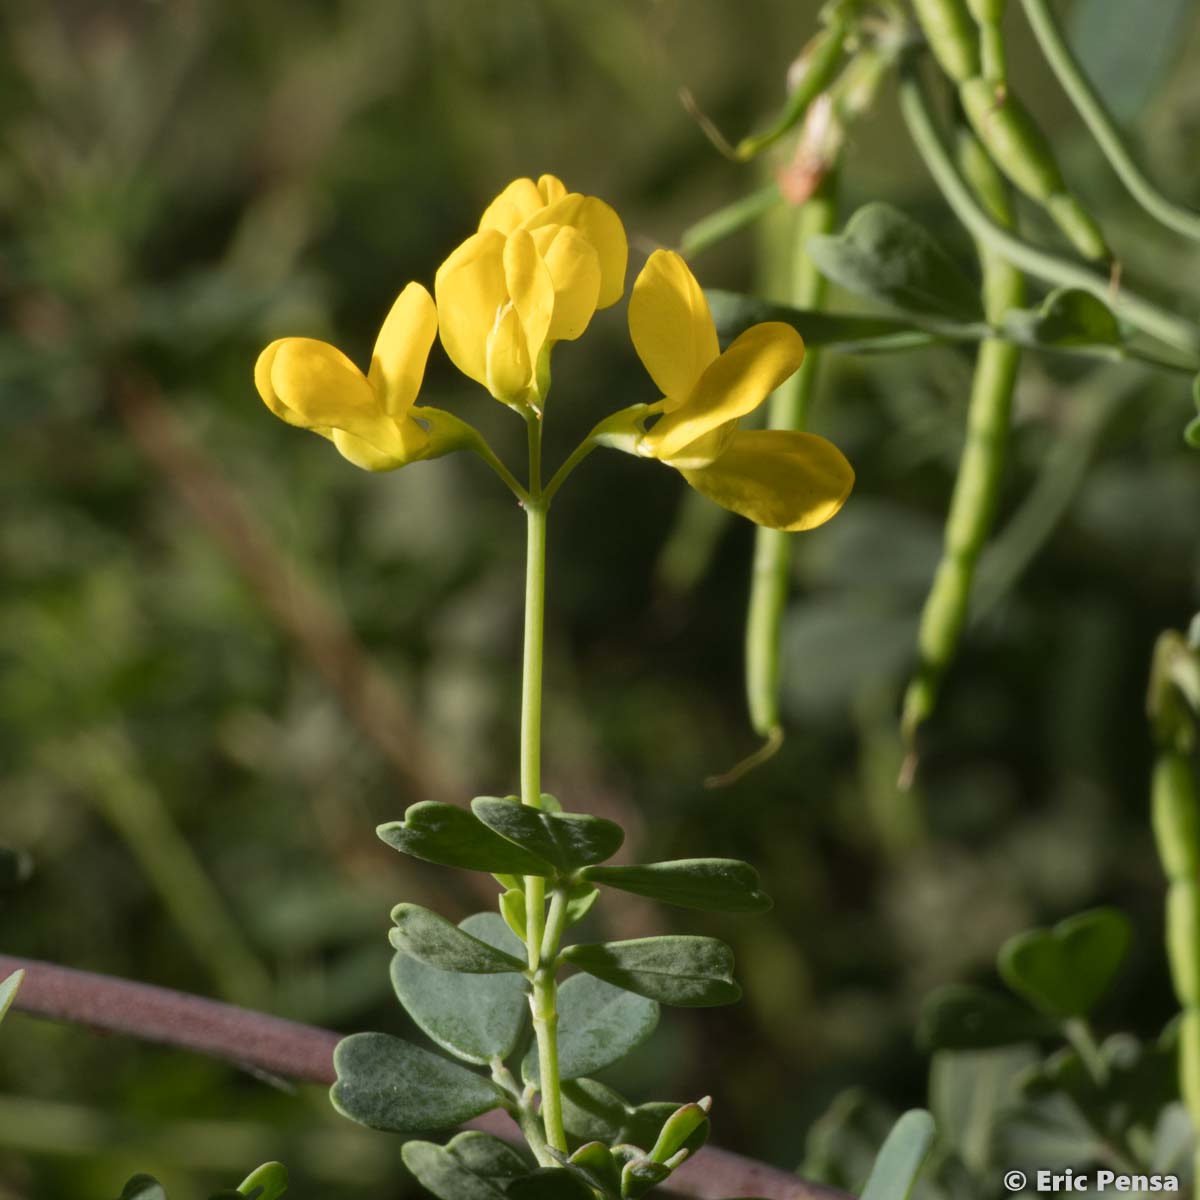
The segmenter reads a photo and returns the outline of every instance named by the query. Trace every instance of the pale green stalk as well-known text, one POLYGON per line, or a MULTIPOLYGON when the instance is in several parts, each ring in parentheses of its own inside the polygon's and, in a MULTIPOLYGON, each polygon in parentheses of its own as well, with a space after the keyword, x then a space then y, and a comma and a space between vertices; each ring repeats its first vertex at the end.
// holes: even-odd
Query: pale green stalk
POLYGON ((1200 240, 1200 214, 1168 200, 1146 176, 1133 158, 1103 100, 1090 83, 1064 37, 1048 0, 1023 0, 1025 11, 1043 54, 1109 163, 1136 202, 1159 222, 1183 236, 1200 240))
POLYGON ((1079 288, 1103 300, 1118 316, 1144 332, 1194 357, 1200 356, 1200 326, 1132 292, 1127 286, 1115 287, 1112 279, 1064 258, 1042 250, 1001 227, 983 209, 960 176, 938 132, 919 79, 911 67, 902 74, 899 93, 902 114, 920 156, 949 205, 974 237, 1018 268, 1054 286, 1079 288))
MULTIPOLYGON (((527 513, 527 550, 520 763, 522 803, 536 809, 541 807, 541 741, 547 513, 549 502, 541 487, 541 419, 531 411, 527 414, 530 468, 527 513)), ((547 922, 544 879, 531 875, 524 879, 526 899, 526 944, 532 988, 530 1004, 538 1050, 542 1122, 548 1147, 561 1152, 567 1152, 558 1062, 556 986, 557 952, 565 922, 565 895, 556 889, 547 922)), ((535 1144, 539 1159, 550 1165, 554 1160, 535 1144)))

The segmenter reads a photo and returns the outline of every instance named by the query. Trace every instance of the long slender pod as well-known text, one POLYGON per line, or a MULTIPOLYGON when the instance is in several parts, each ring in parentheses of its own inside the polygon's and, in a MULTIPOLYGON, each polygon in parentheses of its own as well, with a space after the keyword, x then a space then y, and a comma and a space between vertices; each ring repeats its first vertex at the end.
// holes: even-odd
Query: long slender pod
MULTIPOLYGON (((941 558, 918 627, 918 668, 905 694, 901 729, 910 749, 910 770, 917 728, 932 714, 941 685, 955 654, 968 614, 971 588, 978 558, 992 525, 1008 437, 1012 403, 1020 357, 1020 348, 1001 339, 989 338, 980 343, 968 407, 966 436, 951 500, 941 558)), ((1009 192, 984 147, 965 127, 959 134, 959 161, 964 176, 993 219, 1006 226, 1014 224, 1009 192)), ((1025 286, 1022 273, 981 242, 978 248, 982 270, 984 306, 989 323, 999 327, 1007 310, 1024 304, 1025 286)))
POLYGON ((1110 164, 1131 195, 1143 209, 1165 226, 1189 238, 1200 240, 1200 214, 1165 198, 1136 163, 1103 100, 1087 78, 1064 37, 1048 0, 1023 0, 1026 15, 1044 56, 1110 164))
POLYGON ((1200 805, 1194 769, 1189 757, 1171 746, 1161 749, 1154 763, 1151 788, 1152 822, 1158 852, 1168 886, 1165 910, 1165 941, 1174 989, 1182 1010, 1179 1040, 1178 1064, 1181 1093, 1194 1127, 1200 1131, 1200 805))
MULTIPOLYGON (((1165 909, 1165 942, 1174 990, 1182 1010, 1179 1036, 1178 1073, 1181 1094, 1194 1128, 1200 1133, 1200 792, 1192 759, 1200 716, 1200 626, 1194 623, 1191 639, 1169 629, 1156 642, 1146 706, 1158 749, 1151 776, 1151 819, 1156 845, 1168 886, 1165 909)), ((1200 1170, 1200 1148, 1195 1163, 1200 1170)))
POLYGON ((961 104, 979 140, 1013 185, 1041 205, 1078 252, 1087 260, 1109 262, 1111 253, 1097 224, 1077 197, 1068 188, 1047 138, 1017 97, 1007 87, 1004 48, 1000 25, 1004 5, 995 0, 969 0, 912 0, 917 19, 936 59, 958 88, 961 104))
MULTIPOLYGON (((745 642, 745 686, 751 722, 755 732, 770 742, 777 742, 781 733, 779 696, 781 624, 787 596, 792 543, 789 533, 758 527, 756 534, 745 642)), ((790 229, 790 282, 788 300, 799 307, 820 308, 826 289, 825 280, 806 253, 808 238, 833 231, 836 225, 835 178, 830 174, 800 210, 790 229)), ((799 430, 805 426, 820 357, 819 352, 810 348, 800 369, 771 396, 767 422, 771 428, 799 430)))

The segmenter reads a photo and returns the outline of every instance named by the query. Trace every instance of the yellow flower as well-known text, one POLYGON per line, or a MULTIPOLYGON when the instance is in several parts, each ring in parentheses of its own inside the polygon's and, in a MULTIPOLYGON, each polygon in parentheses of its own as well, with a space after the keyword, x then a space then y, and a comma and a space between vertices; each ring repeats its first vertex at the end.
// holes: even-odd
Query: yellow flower
POLYGON ((707 300, 683 259, 671 251, 654 252, 635 282, 629 306, 629 325, 636 352, 665 398, 649 410, 662 416, 635 444, 636 451, 678 469, 690 485, 719 504, 761 525, 792 531, 814 528, 836 515, 852 488, 855 473, 839 450, 827 440, 813 434, 775 430, 739 431, 737 421, 757 408, 804 361, 803 341, 791 326, 774 321, 747 328, 722 354, 707 300))
POLYGON ((439 268, 435 282, 441 339, 450 358, 463 373, 485 386, 493 396, 515 407, 541 404, 546 356, 556 341, 576 339, 583 333, 595 311, 615 303, 623 293, 627 254, 626 235, 617 213, 597 198, 568 192, 559 179, 545 174, 538 181, 519 179, 510 184, 486 209, 476 234, 466 240, 439 268))
POLYGON ((378 335, 366 376, 342 352, 330 344, 310 338, 283 338, 270 343, 258 358, 255 368, 255 384, 268 409, 287 423, 316 432, 332 441, 341 454, 354 464, 370 471, 390 470, 421 459, 435 457, 466 444, 473 432, 455 417, 436 409, 414 406, 438 324, 435 305, 426 288, 411 282, 396 300, 378 335))

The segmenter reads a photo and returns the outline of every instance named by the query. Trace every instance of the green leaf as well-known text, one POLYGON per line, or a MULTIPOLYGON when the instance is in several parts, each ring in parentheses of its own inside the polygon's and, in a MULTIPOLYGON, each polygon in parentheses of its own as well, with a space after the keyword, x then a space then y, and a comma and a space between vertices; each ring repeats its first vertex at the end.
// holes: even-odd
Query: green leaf
POLYGON ((1001 949, 998 960, 1000 974, 1009 986, 1052 1017, 1061 1018, 1082 1017, 1090 1011, 1108 986, 1124 958, 1130 939, 1130 926, 1127 918, 1114 908, 1101 908, 1074 916, 1048 929, 1037 929, 1012 937, 1001 949))
POLYGON ((1122 337, 1115 316, 1103 302, 1093 295, 1080 289, 1060 288, 1051 292, 1037 309, 1009 311, 1004 317, 1004 329, 1017 343, 1049 348, 1064 348, 1094 346, 1121 347, 1122 337))
POLYGON ((647 1158, 639 1157, 627 1162, 622 1170, 621 1181, 621 1196, 637 1200, 671 1175, 671 1168, 663 1164, 654 1162, 647 1158))
POLYGON ((565 873, 610 858, 623 843, 624 833, 620 826, 610 821, 590 815, 546 812, 510 799, 478 797, 472 801, 472 812, 487 828, 565 873))
POLYGON ((934 343, 938 338, 911 319, 857 314, 837 314, 770 303, 756 296, 717 289, 706 289, 705 294, 722 342, 728 342, 753 325, 769 321, 780 321, 791 325, 801 332, 808 347, 830 349, 849 354, 879 353, 921 348, 934 343))
POLYGON ((12 1004, 24 978, 24 970, 18 970, 0 982, 0 1020, 1 1022, 12 1004))
POLYGON ((120 1200, 167 1200, 165 1189, 153 1177, 146 1174, 137 1174, 126 1183, 120 1196, 120 1200))
POLYGON ((564 1082, 562 1090, 564 1123, 569 1132, 584 1141, 600 1141, 610 1145, 629 1143, 639 1147, 649 1147, 655 1144, 665 1123, 680 1107, 673 1102, 653 1101, 635 1107, 611 1088, 592 1079, 577 1079, 564 1082))
POLYGON ((286 1193, 288 1184, 288 1174, 286 1168, 280 1162, 270 1162, 260 1166, 247 1177, 239 1186, 237 1190, 242 1196, 254 1196, 256 1200, 277 1200, 286 1193))
POLYGON ((577 924, 584 919, 599 898, 599 890, 585 881, 581 880, 568 886, 567 891, 567 902, 565 908, 565 927, 569 928, 577 924))
MULTIPOLYGON (((444 1049, 466 1061, 485 1066, 494 1058, 506 1058, 514 1049, 526 1022, 528 985, 523 977, 514 973, 492 974, 465 974, 436 968, 401 951, 394 956, 391 968, 392 983, 399 1001, 423 1032, 444 1049)), ((464 919, 459 928, 500 951, 517 956, 524 948, 497 913, 479 913, 464 919)))
POLYGON ((924 1002, 917 1034, 918 1041, 925 1050, 964 1050, 985 1049, 1038 1040, 1058 1033, 1058 1024, 1006 996, 987 989, 968 985, 950 985, 934 992, 924 1002))
MULTIPOLYGON (((1184 433, 1184 438, 1188 445, 1194 448, 1200 449, 1200 415, 1196 415, 1186 427, 1184 433)), ((1200 414, 1200 373, 1193 378, 1192 392, 1194 401, 1198 414, 1200 414)))
POLYGON ((361 1033, 344 1038, 335 1049, 334 1058, 337 1081, 331 1090, 332 1103, 339 1112, 362 1125, 386 1131, 412 1133, 445 1130, 502 1105, 505 1096, 496 1084, 454 1063, 404 1041, 382 1033, 361 1033))
POLYGON ((620 1194, 620 1169, 608 1147, 599 1141, 593 1141, 580 1146, 567 1161, 567 1165, 583 1178, 589 1185, 606 1196, 620 1194))
POLYGON ((771 899, 758 889, 758 874, 751 865, 737 860, 717 858, 696 858, 633 866, 589 867, 580 874, 589 881, 683 907, 696 909, 737 912, 763 912, 771 907, 771 899))
POLYGON ((669 1004, 688 1007, 712 1006, 737 1001, 741 990, 733 980, 733 955, 728 945, 714 938, 683 935, 670 935, 599 944, 580 944, 567 947, 561 954, 564 959, 588 973, 627 990, 669 1004))
POLYGON ((977 287, 926 229, 899 210, 883 202, 873 202, 859 209, 847 223, 841 235, 822 235, 809 238, 806 252, 823 275, 852 292, 898 309, 937 314, 959 320, 981 318, 983 314, 977 287))
POLYGON ((392 910, 391 917, 396 927, 388 933, 392 946, 429 965, 445 971, 478 974, 522 972, 526 969, 526 962, 466 932, 431 910, 412 903, 401 903, 392 910))
POLYGON ((503 874, 547 876, 553 874, 553 868, 549 863, 491 831, 470 812, 452 805, 426 801, 413 805, 407 810, 403 821, 387 823, 378 827, 377 834, 385 843, 402 852, 423 860, 446 866, 503 874))
POLYGON ((401 1154, 406 1167, 426 1189, 443 1200, 505 1200, 508 1184, 529 1173, 529 1166, 518 1152, 495 1137, 480 1132, 468 1131, 457 1135, 444 1147, 426 1141, 410 1141, 403 1146, 401 1154))
MULTIPOLYGON (((655 1001, 586 974, 570 977, 559 989, 557 998, 560 1078, 567 1081, 592 1073, 618 1060, 646 1039, 658 1024, 659 1006, 655 1001)), ((521 1067, 526 1082, 539 1081, 537 1047, 531 1046, 521 1067)))
POLYGON ((508 888, 501 895, 498 902, 500 913, 507 926, 517 939, 523 944, 527 934, 527 918, 526 895, 523 888, 508 888))
POLYGON ((709 1130, 709 1113, 711 1109, 711 1098, 705 1097, 700 1102, 683 1105, 670 1115, 664 1124, 653 1147, 648 1156, 655 1162, 668 1163, 683 1151, 690 1155, 700 1148, 707 1139, 709 1130))
POLYGON ((539 1169, 512 1183, 505 1194, 513 1200, 595 1200, 592 1189, 568 1169, 551 1167, 539 1169))
POLYGON ((862 1194, 861 1200, 906 1200, 915 1185, 922 1166, 932 1146, 935 1136, 935 1124, 929 1112, 915 1108, 903 1114, 898 1120, 881 1148, 862 1194))

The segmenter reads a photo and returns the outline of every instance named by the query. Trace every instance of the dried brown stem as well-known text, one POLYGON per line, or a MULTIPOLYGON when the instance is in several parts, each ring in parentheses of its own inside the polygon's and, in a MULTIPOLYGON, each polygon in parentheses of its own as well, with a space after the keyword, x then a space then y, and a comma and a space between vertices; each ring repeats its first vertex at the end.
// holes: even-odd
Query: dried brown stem
MULTIPOLYGON (((22 958, 0 955, 0 979, 22 969, 26 975, 13 1009, 37 1016, 61 1020, 209 1055, 243 1067, 306 1082, 329 1084, 334 1080, 332 1053, 340 1034, 177 991, 22 958)), ((719 1200, 724 1197, 753 1196, 769 1200, 849 1200, 843 1192, 807 1182, 779 1169, 710 1145, 676 1171, 666 1192, 699 1200, 719 1200)), ((520 1139, 515 1124, 503 1113, 491 1113, 470 1124, 512 1141, 520 1139)))

